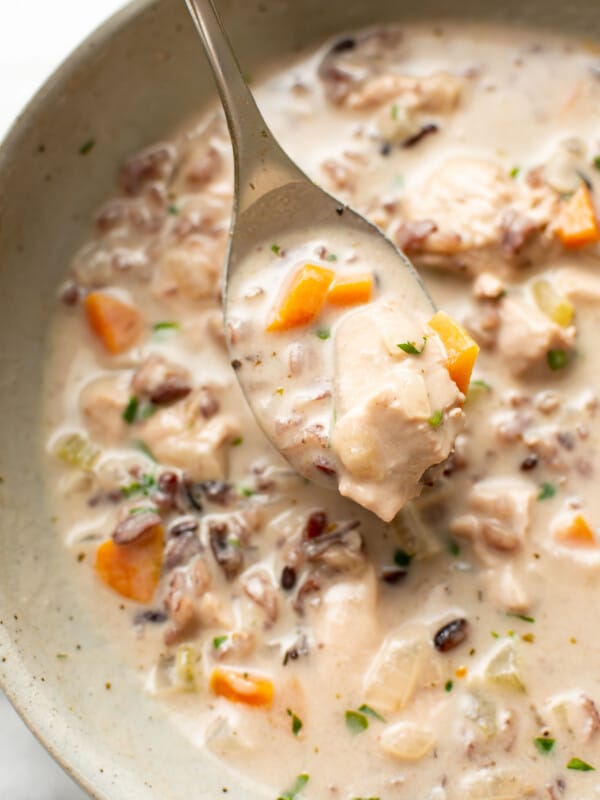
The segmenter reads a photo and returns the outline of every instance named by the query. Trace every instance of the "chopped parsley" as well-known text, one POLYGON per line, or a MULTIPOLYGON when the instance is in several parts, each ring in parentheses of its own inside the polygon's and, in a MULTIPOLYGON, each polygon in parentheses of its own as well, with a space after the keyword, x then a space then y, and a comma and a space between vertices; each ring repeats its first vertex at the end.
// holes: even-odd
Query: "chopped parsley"
POLYGON ((142 440, 134 440, 133 443, 134 447, 144 454, 151 460, 156 462, 156 459, 152 452, 146 443, 142 440))
POLYGON ((507 616, 510 617, 516 618, 528 623, 535 623, 535 618, 518 613, 512 612, 507 612, 507 616))
POLYGON ((122 414, 122 417, 125 422, 130 425, 134 423, 137 416, 139 405, 139 399, 135 396, 131 396, 122 414))
POLYGON ((61 653, 57 653, 55 657, 59 660, 65 660, 68 658, 67 654, 61 653))
POLYGON ((334 262, 338 260, 336 255, 332 253, 331 253, 327 255, 326 254, 325 260, 329 261, 330 262, 334 262))
POLYGON ((556 494, 556 487, 552 484, 548 482, 544 482, 541 486, 537 498, 540 501, 554 497, 556 494))
POLYGON ((309 775, 306 773, 301 773, 296 779, 295 783, 291 789, 281 794, 276 800, 296 800, 297 797, 309 781, 309 775))
POLYGON ((295 736, 299 736, 298 735, 303 726, 303 722, 292 710, 288 708, 287 711, 287 715, 291 718, 292 726, 292 731, 295 736))
POLYGON ((600 171, 600 155, 596 155, 593 160, 593 164, 596 169, 600 171))
POLYGON ((348 710, 345 713, 345 718, 346 726, 352 735, 356 735, 363 732, 368 728, 369 724, 367 717, 358 711, 348 710))
POLYGON ((415 342, 409 341, 403 342, 396 345, 399 349, 403 350, 406 353, 412 355, 421 355, 425 349, 427 338, 426 336, 423 336, 423 346, 419 350, 415 342))
POLYGON ((139 506, 133 508, 129 510, 129 515, 135 515, 143 513, 154 513, 159 514, 159 509, 155 506, 139 506))
POLYGON ((364 704, 359 707, 358 711, 375 719, 382 722, 387 721, 379 713, 369 706, 364 704))
POLYGON ((174 204, 170 204, 167 208, 168 214, 174 216, 178 215, 179 213, 179 208, 174 204))
POLYGON ((567 366, 568 360, 567 352, 561 348, 557 348, 547 351, 547 363, 551 370, 556 371, 562 369, 567 366))
POLYGON ((443 420, 443 412, 440 410, 436 410, 430 417, 428 420, 429 425, 434 429, 438 428, 441 424, 443 420))
POLYGON ((398 106, 395 102, 391 107, 390 112, 391 119, 395 121, 396 120, 398 119, 398 106))
POLYGON ((281 250, 280 246, 276 244, 272 244, 270 249, 275 255, 279 255, 281 250))
POLYGON ((171 321, 160 321, 151 326, 154 333, 168 330, 171 331, 178 331, 180 326, 177 322, 171 321))
POLYGON ((515 179, 517 178, 521 171, 521 168, 518 166, 514 166, 509 172, 509 174, 510 178, 515 179))
POLYGON ((241 436, 237 436, 239 437, 235 437, 230 444, 234 447, 240 446, 243 442, 243 437, 241 436))
POLYGON ((555 742, 555 738, 543 737, 537 737, 534 739, 534 743, 539 752, 543 754, 548 753, 553 749, 555 742))
POLYGON ((453 688, 453 684, 454 685, 452 680, 448 680, 445 684, 445 688, 444 686, 446 692, 451 692, 453 688))
POLYGON ((79 155, 86 155, 90 153, 94 148, 96 143, 95 139, 91 138, 84 142, 81 146, 79 150, 79 155))
POLYGON ((397 566, 402 567, 408 567, 413 559, 413 556, 404 550, 402 549, 397 549, 394 554, 394 562, 397 566))
POLYGON ((316 335, 319 339, 324 340, 326 340, 330 338, 331 333, 329 328, 321 328, 316 331, 316 335))
POLYGON ((146 496, 150 495, 150 490, 156 486, 156 481, 153 475, 147 474, 143 474, 140 481, 136 481, 126 486, 121 486, 121 491, 125 498, 128 498, 138 493, 142 493, 146 496))
POLYGON ((567 766, 567 769, 581 771, 585 772, 590 771, 595 771, 595 767, 584 761, 576 757, 570 759, 566 766, 567 766))
POLYGON ((256 493, 255 491, 248 487, 241 487, 240 489, 240 493, 245 497, 250 497, 255 495, 256 493))
POLYGON ((461 549, 459 544, 453 539, 448 539, 448 550, 450 554, 456 557, 460 556, 461 549))
POLYGON ((213 647, 216 651, 217 650, 221 647, 222 644, 228 640, 228 635, 224 634, 223 635, 215 636, 213 639, 213 647))

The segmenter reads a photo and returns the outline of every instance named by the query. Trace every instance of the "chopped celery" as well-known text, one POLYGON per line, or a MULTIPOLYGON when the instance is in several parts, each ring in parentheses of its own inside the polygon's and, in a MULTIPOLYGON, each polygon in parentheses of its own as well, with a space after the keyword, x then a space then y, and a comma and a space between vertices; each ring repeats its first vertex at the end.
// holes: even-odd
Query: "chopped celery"
POLYGON ((532 285, 532 293, 540 310, 554 322, 563 327, 567 327, 571 324, 574 314, 574 307, 567 299, 558 293, 546 279, 536 279, 532 285))
POLYGON ((95 445, 85 436, 79 433, 73 433, 67 435, 59 440, 54 449, 55 455, 64 462, 72 466, 87 470, 92 468, 100 454, 100 448, 95 445))
POLYGON ((196 681, 196 666, 197 654, 193 647, 189 645, 180 645, 177 649, 175 659, 175 666, 176 680, 178 688, 188 691, 193 691, 197 688, 196 681))

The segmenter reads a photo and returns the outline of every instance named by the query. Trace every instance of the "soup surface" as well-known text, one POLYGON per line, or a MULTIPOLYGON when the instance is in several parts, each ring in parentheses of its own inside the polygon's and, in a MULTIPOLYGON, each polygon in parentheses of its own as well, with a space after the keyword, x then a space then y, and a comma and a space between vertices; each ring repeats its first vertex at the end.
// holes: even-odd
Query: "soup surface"
MULTIPOLYGON (((219 276, 227 239, 232 187, 229 144, 220 113, 212 113, 128 161, 120 170, 118 193, 97 213, 93 238, 75 257, 57 312, 47 372, 48 480, 60 529, 103 627, 124 651, 124 669, 138 669, 140 681, 198 746, 267 787, 266 797, 463 800, 539 798, 579 800, 600 796, 600 644, 595 621, 600 595, 599 409, 600 237, 595 206, 600 184, 600 60, 581 43, 530 32, 419 26, 370 30, 341 38, 281 69, 255 89, 274 133, 310 176, 385 229, 417 265, 436 304, 461 323, 482 347, 464 406, 467 421, 452 453, 418 496, 388 524, 341 496, 301 479, 271 447, 247 408, 228 355, 220 308, 219 276)), ((363 370, 358 353, 365 340, 358 330, 355 391, 380 374, 363 370)), ((336 346, 316 329, 313 343, 336 346)))

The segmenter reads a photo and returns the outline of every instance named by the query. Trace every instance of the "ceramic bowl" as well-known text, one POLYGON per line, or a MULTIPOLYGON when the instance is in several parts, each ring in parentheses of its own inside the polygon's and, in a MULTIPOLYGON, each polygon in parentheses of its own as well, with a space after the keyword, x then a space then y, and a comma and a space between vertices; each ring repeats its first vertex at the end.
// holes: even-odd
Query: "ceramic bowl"
MULTIPOLYGON (((135 668, 123 658, 123 649, 103 624, 102 605, 90 602, 90 588, 61 542, 44 495, 42 383, 46 341, 58 287, 73 253, 85 241, 94 209, 112 192, 117 166, 128 155, 157 140, 215 98, 211 77, 182 0, 140 0, 117 14, 71 55, 21 115, 0 151, 0 682, 21 714, 48 749, 92 796, 106 800, 188 800, 221 797, 226 786, 229 800, 256 800, 273 794, 237 776, 189 743, 165 714, 165 708, 144 694, 135 668), (83 157, 80 148, 93 137, 94 150, 83 157)), ((335 33, 359 26, 412 17, 471 21, 481 19, 574 32, 592 40, 600 31, 600 13, 592 0, 505 0, 501 3, 472 0, 448 4, 443 0, 327 0, 221 0, 219 5, 245 71, 257 75, 280 58, 335 33)))

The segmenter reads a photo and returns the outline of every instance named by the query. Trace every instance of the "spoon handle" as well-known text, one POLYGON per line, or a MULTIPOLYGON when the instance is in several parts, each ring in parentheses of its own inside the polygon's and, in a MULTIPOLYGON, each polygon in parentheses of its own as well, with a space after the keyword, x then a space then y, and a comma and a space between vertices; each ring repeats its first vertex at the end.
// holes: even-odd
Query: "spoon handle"
POLYGON ((185 0, 205 48, 223 106, 232 142, 235 169, 236 199, 236 213, 242 212, 263 195, 292 180, 307 180, 282 150, 272 135, 244 79, 239 65, 212 0, 185 0))

